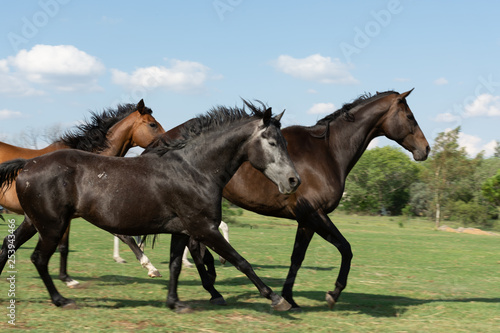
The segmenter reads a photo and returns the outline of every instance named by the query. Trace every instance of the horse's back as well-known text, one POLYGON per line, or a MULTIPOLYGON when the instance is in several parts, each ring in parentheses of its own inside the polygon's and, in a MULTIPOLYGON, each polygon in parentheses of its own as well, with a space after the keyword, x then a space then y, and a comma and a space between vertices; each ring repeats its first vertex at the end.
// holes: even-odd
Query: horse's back
POLYGON ((22 158, 28 159, 37 156, 34 150, 25 148, 18 147, 2 142, 0 142, 0 163, 2 163, 13 159, 22 158))

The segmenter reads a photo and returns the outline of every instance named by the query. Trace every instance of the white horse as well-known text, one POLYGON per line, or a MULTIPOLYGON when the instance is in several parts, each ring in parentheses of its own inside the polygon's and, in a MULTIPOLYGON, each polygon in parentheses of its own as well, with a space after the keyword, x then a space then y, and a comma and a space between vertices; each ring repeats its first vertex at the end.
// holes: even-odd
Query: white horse
MULTIPOLYGON (((142 252, 142 255, 137 257, 140 262, 141 266, 148 269, 148 276, 153 277, 160 277, 162 276, 156 268, 152 264, 147 256, 142 252)), ((119 253, 119 239, 116 235, 114 238, 114 244, 113 259, 118 263, 126 263, 126 260, 122 258, 119 253)), ((219 227, 225 239, 229 242, 228 225, 222 221, 219 227)), ((183 256, 182 261, 185 267, 192 267, 192 265, 187 258, 188 249, 186 246, 183 256)), ((137 242, 142 251, 144 250, 144 246, 141 242, 140 236, 136 236, 137 242)), ((219 260, 224 264, 226 260, 220 256, 219 260)))

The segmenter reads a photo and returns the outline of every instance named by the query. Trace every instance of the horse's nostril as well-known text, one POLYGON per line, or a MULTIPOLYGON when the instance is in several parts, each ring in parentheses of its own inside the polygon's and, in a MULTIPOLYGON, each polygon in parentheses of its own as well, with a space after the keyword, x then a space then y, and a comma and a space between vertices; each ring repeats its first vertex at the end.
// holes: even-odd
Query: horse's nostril
POLYGON ((290 177, 289 179, 289 183, 292 188, 293 188, 297 187, 300 183, 301 182, 297 179, 299 178, 294 177, 290 177))

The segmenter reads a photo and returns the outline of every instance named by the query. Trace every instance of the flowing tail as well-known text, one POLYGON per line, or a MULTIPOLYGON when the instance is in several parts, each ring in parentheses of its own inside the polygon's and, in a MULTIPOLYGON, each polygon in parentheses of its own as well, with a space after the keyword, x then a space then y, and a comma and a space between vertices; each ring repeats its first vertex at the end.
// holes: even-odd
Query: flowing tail
POLYGON ((23 159, 17 159, 11 160, 0 164, 0 188, 3 188, 4 193, 9 187, 13 183, 14 183, 20 170, 23 169, 27 162, 27 160, 23 159))

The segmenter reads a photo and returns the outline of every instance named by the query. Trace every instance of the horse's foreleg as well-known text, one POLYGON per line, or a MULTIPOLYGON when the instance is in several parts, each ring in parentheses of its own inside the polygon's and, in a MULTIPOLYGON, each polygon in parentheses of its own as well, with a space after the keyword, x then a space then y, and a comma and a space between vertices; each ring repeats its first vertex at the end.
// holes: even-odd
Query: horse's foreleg
POLYGON ((332 244, 338 249, 341 255, 341 264, 334 291, 328 291, 326 294, 326 300, 330 308, 333 308, 339 297, 342 291, 346 287, 348 276, 350 270, 351 262, 353 256, 349 242, 347 241, 326 214, 320 211, 318 215, 320 218, 319 223, 314 223, 315 230, 319 235, 332 244))
POLYGON ((180 274, 182 266, 182 255, 184 250, 187 245, 189 240, 189 236, 182 234, 172 234, 171 240, 170 255, 170 259, 169 266, 170 272, 169 287, 167 299, 167 306, 176 311, 181 313, 190 311, 189 306, 179 300, 177 292, 178 278, 180 274))
POLYGON ((67 268, 69 249, 69 241, 70 223, 61 239, 58 246, 60 254, 60 262, 59 279, 65 283, 68 287, 73 288, 78 286, 79 282, 73 279, 69 276, 67 272, 67 268))
POLYGON ((4 239, 2 247, 0 254, 0 275, 3 270, 7 262, 10 255, 14 254, 12 251, 12 245, 10 249, 9 247, 10 243, 14 245, 14 252, 27 241, 33 237, 37 232, 37 231, 33 224, 25 219, 16 229, 13 234, 6 236, 4 239))
POLYGON ((227 305, 223 297, 214 287, 215 279, 214 272, 215 274, 214 261, 213 257, 203 244, 191 238, 190 239, 188 247, 200 276, 204 289, 208 291, 211 295, 210 303, 218 305, 227 305), (205 266, 207 262, 210 268, 210 262, 213 268, 213 272, 208 272, 205 266), (206 256, 209 255, 209 258, 206 256))
POLYGON ((314 234, 314 231, 308 228, 302 227, 299 221, 299 225, 297 229, 295 241, 293 250, 291 258, 291 263, 287 277, 283 286, 282 296, 292 305, 292 308, 297 310, 301 307, 293 300, 293 288, 298 271, 300 268, 305 257, 306 252, 310 242, 314 234))
POLYGON ((129 236, 121 235, 115 235, 131 248, 136 257, 144 268, 148 269, 148 276, 153 278, 162 276, 158 270, 152 264, 149 259, 139 247, 133 237, 129 236))
MULTIPOLYGON (((245 274, 252 281, 259 291, 261 295, 268 299, 272 300, 272 306, 274 310, 281 311, 289 310, 291 306, 286 300, 272 291, 255 273, 250 263, 241 256, 224 238, 218 230, 209 228, 202 231, 196 229, 196 234, 201 238, 206 245, 217 253, 225 258, 239 270, 245 274)), ((197 236, 194 233, 193 236, 197 236)))

